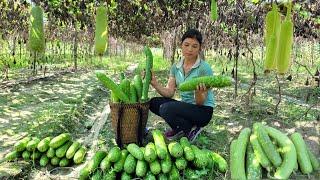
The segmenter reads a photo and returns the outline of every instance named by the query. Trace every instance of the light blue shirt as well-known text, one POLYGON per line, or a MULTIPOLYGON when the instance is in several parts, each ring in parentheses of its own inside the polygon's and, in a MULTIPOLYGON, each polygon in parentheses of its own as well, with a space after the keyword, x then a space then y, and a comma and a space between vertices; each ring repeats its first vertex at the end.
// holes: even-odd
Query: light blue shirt
MULTIPOLYGON (((185 74, 183 68, 183 58, 181 58, 180 61, 174 64, 173 65, 170 70, 170 76, 175 78, 177 88, 181 83, 182 83, 196 77, 206 76, 213 75, 213 72, 210 65, 205 61, 199 58, 197 59, 195 63, 192 67, 188 74, 185 74)), ((195 91, 184 91, 186 92, 179 91, 180 96, 182 101, 185 102, 192 104, 196 104, 195 101, 195 91)), ((209 90, 207 96, 207 97, 203 105, 208 106, 214 107, 215 101, 214 95, 212 90, 209 90)))

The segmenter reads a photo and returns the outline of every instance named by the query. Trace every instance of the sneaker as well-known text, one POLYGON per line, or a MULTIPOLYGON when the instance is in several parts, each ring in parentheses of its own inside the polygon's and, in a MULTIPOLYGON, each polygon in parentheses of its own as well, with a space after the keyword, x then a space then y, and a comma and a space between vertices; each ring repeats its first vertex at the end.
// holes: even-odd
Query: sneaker
POLYGON ((197 127, 193 129, 189 132, 188 137, 187 137, 190 142, 193 142, 197 137, 203 129, 201 127, 197 127))
POLYGON ((183 131, 179 131, 177 134, 174 130, 168 130, 170 131, 166 131, 165 134, 166 138, 169 140, 177 139, 178 138, 183 136, 184 135, 183 131))

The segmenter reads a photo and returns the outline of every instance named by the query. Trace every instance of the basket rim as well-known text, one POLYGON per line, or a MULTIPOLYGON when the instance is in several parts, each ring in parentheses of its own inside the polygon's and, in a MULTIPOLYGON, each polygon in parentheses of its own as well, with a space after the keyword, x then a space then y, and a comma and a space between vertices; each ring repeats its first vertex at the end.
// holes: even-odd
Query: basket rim
POLYGON ((150 104, 150 100, 145 102, 130 103, 115 102, 111 102, 110 100, 109 105, 111 106, 134 106, 132 107, 137 106, 141 106, 148 105, 150 104))

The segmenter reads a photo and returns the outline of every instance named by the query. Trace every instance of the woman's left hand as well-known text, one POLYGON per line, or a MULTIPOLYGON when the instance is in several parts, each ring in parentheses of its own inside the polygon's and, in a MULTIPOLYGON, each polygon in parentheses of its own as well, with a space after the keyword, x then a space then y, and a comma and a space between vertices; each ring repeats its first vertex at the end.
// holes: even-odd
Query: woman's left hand
POLYGON ((203 94, 204 94, 208 92, 208 90, 205 85, 204 83, 199 83, 196 89, 196 94, 200 94, 198 95, 203 94))
POLYGON ((195 100, 197 105, 203 105, 203 104, 205 101, 207 97, 207 94, 209 89, 207 88, 206 87, 204 83, 200 83, 197 87, 195 91, 195 100))

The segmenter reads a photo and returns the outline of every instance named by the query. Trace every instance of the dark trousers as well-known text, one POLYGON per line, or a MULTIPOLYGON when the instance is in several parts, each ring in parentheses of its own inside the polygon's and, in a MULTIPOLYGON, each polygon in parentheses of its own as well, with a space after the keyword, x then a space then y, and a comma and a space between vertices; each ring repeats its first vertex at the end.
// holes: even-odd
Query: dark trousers
POLYGON ((212 117, 213 108, 209 106, 196 105, 175 100, 170 98, 160 97, 155 97, 150 100, 150 111, 161 117, 168 123, 171 128, 177 132, 182 130, 185 134, 189 133, 193 126, 202 127, 206 126, 210 121, 212 117))

